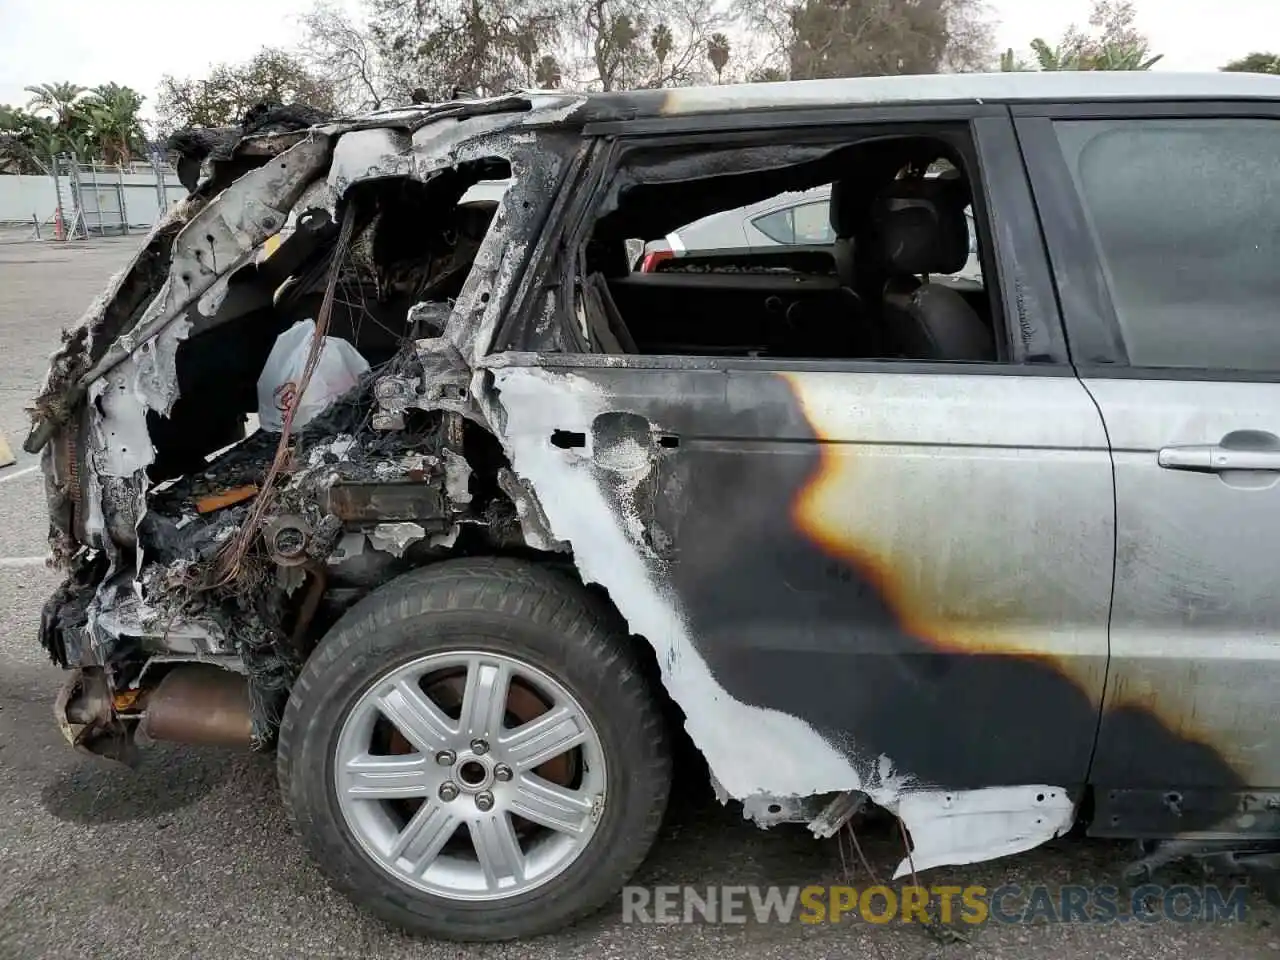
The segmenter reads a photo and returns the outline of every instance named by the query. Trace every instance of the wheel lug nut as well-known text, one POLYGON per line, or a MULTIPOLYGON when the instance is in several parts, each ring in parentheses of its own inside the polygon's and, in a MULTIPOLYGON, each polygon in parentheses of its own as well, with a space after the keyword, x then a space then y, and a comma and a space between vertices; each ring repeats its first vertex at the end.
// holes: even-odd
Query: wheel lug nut
POLYGON ((435 758, 438 765, 445 766, 451 766, 456 760, 456 754, 451 750, 444 750, 437 753, 435 758))
POLYGON ((513 774, 511 768, 505 764, 498 764, 494 770, 494 775, 497 780, 502 782, 511 781, 513 774))
POLYGON ((477 755, 482 755, 487 753, 489 749, 487 742, 481 739, 476 739, 471 742, 471 751, 477 755))
POLYGON ((446 802, 456 799, 459 793, 458 787, 451 782, 447 781, 439 787, 439 793, 440 799, 446 802))
POLYGON ((487 812, 492 809, 494 802, 494 798, 491 792, 485 791, 476 795, 475 802, 478 809, 482 812, 487 812))

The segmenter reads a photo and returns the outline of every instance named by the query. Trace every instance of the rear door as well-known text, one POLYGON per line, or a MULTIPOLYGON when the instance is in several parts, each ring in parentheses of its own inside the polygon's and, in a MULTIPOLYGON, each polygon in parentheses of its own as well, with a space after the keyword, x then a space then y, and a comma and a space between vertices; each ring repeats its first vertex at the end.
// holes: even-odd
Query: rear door
MULTIPOLYGON (((1000 358, 980 363, 641 355, 515 355, 495 361, 511 433, 532 451, 514 461, 546 472, 540 496, 553 526, 584 531, 573 542, 577 563, 598 576, 631 624, 655 645, 668 683, 714 773, 733 795, 818 793, 860 781, 827 777, 820 743, 841 753, 864 781, 937 788, 1020 787, 1000 801, 1025 819, 1024 847, 1052 835, 1061 820, 1039 821, 1038 804, 1057 808, 1085 781, 1105 678, 1114 539, 1111 467, 1101 417, 1067 360, 1029 190, 1007 109, 978 106, 947 108, 944 135, 970 139, 978 196, 974 205, 985 278, 1001 341, 1000 358), (618 528, 584 519, 589 490, 567 494, 555 473, 578 481, 588 475, 615 506, 618 528), (618 545, 624 537, 660 600, 639 597, 632 563, 618 545), (566 449, 544 446, 558 435, 566 449)), ((938 116, 923 109, 877 112, 875 130, 903 137, 937 133, 938 116)), ((772 144, 788 132, 760 132, 772 144)))
POLYGON ((1032 172, 1073 352, 1081 378, 1103 413, 1113 452, 1117 509, 1115 590, 1110 630, 1111 658, 1102 722, 1091 778, 1100 789, 1093 831, 1124 835, 1225 834, 1277 830, 1265 796, 1243 797, 1245 787, 1280 789, 1280 746, 1276 707, 1280 684, 1280 267, 1280 116, 1271 104, 1132 104, 1106 107, 1018 108, 1018 135, 1032 172))

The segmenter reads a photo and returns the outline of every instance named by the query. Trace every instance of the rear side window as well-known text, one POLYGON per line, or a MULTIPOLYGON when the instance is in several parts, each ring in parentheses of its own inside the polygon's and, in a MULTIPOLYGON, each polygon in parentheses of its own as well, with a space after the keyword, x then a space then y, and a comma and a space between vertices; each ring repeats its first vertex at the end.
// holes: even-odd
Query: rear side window
POLYGON ((793 209, 793 220, 796 239, 796 243, 820 245, 834 242, 834 233, 830 225, 830 201, 822 201, 803 204, 793 209))
POLYGON ((1131 362, 1135 366, 1280 372, 1280 121, 1249 119, 1102 120, 1055 122, 1056 132, 1083 203, 1131 362))
POLYGON ((766 236, 780 244, 792 244, 796 243, 793 216, 793 208, 785 208, 756 218, 752 221, 753 225, 766 236))
POLYGON ((752 222, 755 227, 777 243, 791 245, 820 245, 834 243, 834 234, 829 223, 829 200, 820 200, 801 204, 778 210, 756 218, 752 222))

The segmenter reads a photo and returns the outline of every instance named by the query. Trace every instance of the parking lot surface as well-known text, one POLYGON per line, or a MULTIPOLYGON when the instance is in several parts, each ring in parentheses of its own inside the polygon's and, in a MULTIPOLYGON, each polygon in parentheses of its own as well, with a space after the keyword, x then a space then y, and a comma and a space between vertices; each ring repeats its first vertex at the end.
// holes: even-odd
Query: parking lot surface
MULTIPOLYGON (((20 460, 0 472, 0 958, 239 958, 356 957, 705 958, 709 960, 839 958, 1004 958, 1209 960, 1280 955, 1280 913, 1250 891, 1243 919, 1227 922, 1005 923, 955 924, 956 937, 940 937, 920 925, 845 919, 842 923, 625 923, 620 902, 570 931, 521 944, 462 946, 409 938, 358 912, 327 886, 293 837, 278 801, 272 757, 170 746, 150 748, 134 770, 79 756, 63 743, 52 718, 52 701, 61 676, 35 642, 40 606, 58 579, 41 565, 45 549, 42 482, 34 460, 19 451, 27 421, 23 409, 40 384, 49 352, 138 243, 137 239, 0 245, 0 425, 20 460)), ((761 831, 742 819, 739 806, 721 807, 687 774, 680 782, 660 843, 634 883, 646 886, 747 886, 870 885, 874 882, 847 844, 814 841, 802 827, 761 831)), ((1071 837, 1019 857, 969 867, 937 869, 920 878, 925 885, 987 888, 1117 884, 1131 851, 1123 845, 1071 837)), ((903 851, 894 831, 881 823, 858 834, 875 875, 888 878, 903 851)), ((1202 884, 1198 875, 1174 872, 1160 882, 1202 884)))

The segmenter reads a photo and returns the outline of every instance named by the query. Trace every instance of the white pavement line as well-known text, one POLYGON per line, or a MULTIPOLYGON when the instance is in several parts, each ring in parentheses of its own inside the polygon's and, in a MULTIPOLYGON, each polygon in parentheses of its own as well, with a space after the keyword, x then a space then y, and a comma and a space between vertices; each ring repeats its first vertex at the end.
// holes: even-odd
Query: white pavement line
POLYGON ((46 557, 42 556, 30 556, 26 557, 0 557, 0 568, 14 568, 43 566, 46 561, 46 557))
POLYGON ((0 474, 0 484, 10 481, 31 473, 39 469, 40 464, 35 464, 21 469, 15 472, 0 474))

